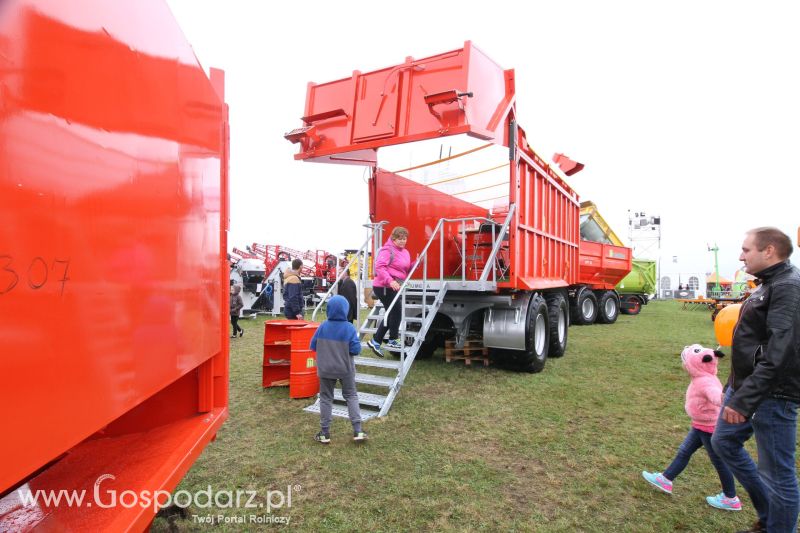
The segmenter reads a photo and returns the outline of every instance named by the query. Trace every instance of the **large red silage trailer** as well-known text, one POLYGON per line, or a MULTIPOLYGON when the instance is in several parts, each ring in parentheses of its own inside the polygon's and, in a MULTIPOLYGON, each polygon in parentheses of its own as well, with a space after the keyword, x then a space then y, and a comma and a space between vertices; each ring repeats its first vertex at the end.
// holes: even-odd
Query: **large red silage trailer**
POLYGON ((228 264, 226 258, 228 219, 228 118, 222 70, 205 74, 164 0, 85 0, 79 3, 57 0, 9 0, 0 5, 0 353, 2 437, 0 441, 0 531, 142 531, 220 427, 228 413, 228 264), (84 495, 81 501, 45 501, 44 496, 84 495), (162 490, 158 503, 146 501, 162 490))
POLYGON ((427 249, 407 289, 417 292, 424 287, 444 294, 433 309, 420 294, 404 296, 404 316, 414 316, 412 309, 431 308, 437 315, 431 320, 421 317, 419 357, 429 354, 447 336, 454 336, 460 345, 467 337, 479 337, 496 359, 509 359, 528 371, 541 371, 547 358, 565 353, 570 315, 575 323, 614 322, 619 312, 619 298, 613 288, 631 269, 631 252, 628 248, 580 241, 580 200, 563 175, 534 152, 517 120, 514 70, 505 70, 468 41, 463 48, 420 59, 407 58, 404 63, 326 83, 309 83, 302 125, 285 136, 300 147, 296 160, 373 166, 369 186, 371 220, 388 228, 401 224, 409 229, 408 247, 413 255, 427 249), (400 170, 387 171, 378 155, 399 145, 408 145, 410 163, 400 170), (464 148, 453 153, 442 147, 454 136, 464 137, 464 148), (429 158, 431 144, 440 152, 429 158))

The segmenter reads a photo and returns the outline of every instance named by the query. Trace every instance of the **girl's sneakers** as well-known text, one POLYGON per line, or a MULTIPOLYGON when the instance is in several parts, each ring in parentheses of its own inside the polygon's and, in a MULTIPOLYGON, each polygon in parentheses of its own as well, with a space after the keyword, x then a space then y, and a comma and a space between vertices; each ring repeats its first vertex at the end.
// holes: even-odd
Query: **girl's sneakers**
MULTIPOLYGON (((730 511, 740 511, 742 507, 740 500, 735 496, 729 499, 723 492, 713 496, 706 497, 706 500, 709 505, 718 509, 730 511)), ((665 493, 672 494, 673 483, 665 477, 660 472, 652 472, 642 471, 643 478, 649 483, 665 493)))
POLYGON ((659 472, 650 473, 652 472, 642 471, 642 475, 645 480, 660 490, 668 494, 672 494, 672 482, 665 477, 659 472))
POLYGON ((718 509, 730 511, 740 511, 742 507, 739 498, 736 496, 729 498, 725 496, 724 491, 714 496, 706 497, 706 500, 709 505, 718 509))
POLYGON ((331 442, 330 435, 320 431, 314 436, 314 440, 322 444, 328 444, 331 442))

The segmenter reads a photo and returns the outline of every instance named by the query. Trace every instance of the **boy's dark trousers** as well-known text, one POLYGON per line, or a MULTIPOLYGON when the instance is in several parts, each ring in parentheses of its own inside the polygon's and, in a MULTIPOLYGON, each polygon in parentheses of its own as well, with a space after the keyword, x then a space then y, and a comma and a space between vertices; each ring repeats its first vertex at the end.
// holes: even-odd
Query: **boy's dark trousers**
POLYGON ((243 330, 238 324, 239 317, 240 316, 231 314, 230 316, 230 320, 233 330, 232 336, 236 336, 239 332, 243 330))
MULTIPOLYGON (((322 432, 327 435, 330 435, 330 426, 332 414, 332 405, 334 394, 334 388, 338 379, 320 377, 320 423, 322 432)), ((342 385, 342 394, 347 402, 349 416, 354 432, 362 432, 359 402, 356 389, 355 376, 353 375, 338 380, 342 385)))

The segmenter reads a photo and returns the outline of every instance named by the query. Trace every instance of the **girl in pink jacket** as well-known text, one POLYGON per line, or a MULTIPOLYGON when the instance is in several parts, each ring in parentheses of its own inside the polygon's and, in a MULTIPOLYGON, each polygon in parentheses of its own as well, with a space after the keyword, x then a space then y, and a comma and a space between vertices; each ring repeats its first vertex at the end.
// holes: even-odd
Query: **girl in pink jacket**
POLYGON ((664 492, 671 494, 674 479, 685 469, 691 457, 701 446, 705 448, 721 482, 723 491, 715 496, 706 497, 707 503, 716 508, 731 511, 741 511, 741 503, 736 495, 734 478, 731 472, 711 446, 711 438, 722 405, 722 386, 717 376, 718 358, 723 357, 724 353, 695 344, 685 347, 681 355, 682 363, 691 379, 686 395, 685 409, 692 421, 690 430, 672 462, 663 473, 642 471, 642 475, 646 481, 664 492))

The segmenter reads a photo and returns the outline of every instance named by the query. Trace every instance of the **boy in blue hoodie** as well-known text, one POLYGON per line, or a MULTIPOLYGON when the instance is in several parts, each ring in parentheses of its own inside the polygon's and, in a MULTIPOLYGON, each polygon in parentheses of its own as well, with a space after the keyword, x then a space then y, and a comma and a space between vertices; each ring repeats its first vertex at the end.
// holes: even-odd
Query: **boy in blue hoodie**
POLYGON ((330 443, 330 427, 334 390, 337 380, 341 381, 343 395, 347 403, 349 416, 354 432, 353 441, 362 442, 368 438, 366 433, 362 431, 359 403, 355 381, 355 367, 353 356, 358 355, 362 349, 355 327, 347 319, 349 304, 343 296, 336 295, 331 298, 327 305, 328 319, 320 325, 311 340, 310 349, 317 352, 317 372, 320 383, 320 423, 321 429, 313 438, 324 445, 330 443))

